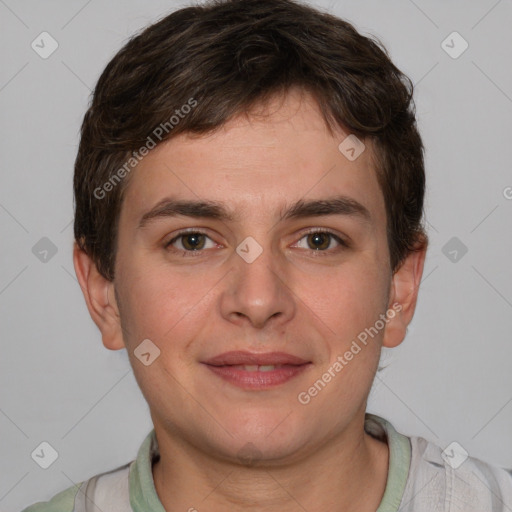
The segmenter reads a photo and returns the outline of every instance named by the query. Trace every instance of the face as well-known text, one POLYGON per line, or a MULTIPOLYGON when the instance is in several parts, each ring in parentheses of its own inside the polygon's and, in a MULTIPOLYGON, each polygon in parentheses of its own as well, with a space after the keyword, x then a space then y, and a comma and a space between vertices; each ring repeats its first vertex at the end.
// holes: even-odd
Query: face
POLYGON ((395 320, 387 319, 385 328, 379 328, 395 300, 387 241, 385 205, 371 161, 369 144, 357 159, 350 161, 337 147, 350 134, 340 130, 331 136, 313 99, 296 91, 268 105, 267 116, 237 117, 209 136, 180 135, 152 150, 138 165, 127 186, 120 215, 115 279, 110 300, 119 314, 121 327, 103 338, 108 348, 127 348, 134 374, 148 403, 156 431, 184 440, 203 451, 225 458, 239 458, 245 447, 254 446, 260 457, 270 460, 292 459, 311 451, 330 438, 360 426, 385 335, 395 320), (150 348, 146 366, 134 353, 144 339, 150 348), (230 359, 223 355, 234 350, 250 353, 230 359), (196 206, 179 202, 208 203, 196 206), (153 361, 156 346, 161 353, 153 361))

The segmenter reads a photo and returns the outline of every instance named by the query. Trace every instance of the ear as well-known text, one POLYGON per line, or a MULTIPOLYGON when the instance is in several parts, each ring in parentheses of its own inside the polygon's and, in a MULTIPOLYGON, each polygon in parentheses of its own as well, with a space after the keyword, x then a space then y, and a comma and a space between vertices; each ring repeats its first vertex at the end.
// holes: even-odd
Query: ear
POLYGON ((125 348, 122 333, 119 311, 114 292, 114 283, 101 275, 92 259, 82 250, 81 250, 75 240, 73 251, 73 260, 76 274, 86 302, 91 317, 100 330, 102 335, 102 340, 105 347, 111 350, 117 350, 125 348))
POLYGON ((420 283, 423 271, 427 248, 425 243, 416 250, 408 255, 399 268, 393 275, 390 290, 388 309, 397 312, 393 318, 390 317, 385 329, 382 346, 390 348, 398 346, 403 340, 407 332, 407 328, 413 317, 416 306, 420 283))

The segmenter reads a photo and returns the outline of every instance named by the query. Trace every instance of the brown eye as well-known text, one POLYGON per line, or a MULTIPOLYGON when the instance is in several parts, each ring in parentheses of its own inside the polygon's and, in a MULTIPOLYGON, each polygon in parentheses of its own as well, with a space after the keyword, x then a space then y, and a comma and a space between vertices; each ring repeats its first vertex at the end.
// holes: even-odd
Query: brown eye
POLYGON ((182 235, 181 237, 183 241, 182 242, 183 247, 187 250, 195 250, 202 249, 205 244, 205 235, 198 233, 189 233, 191 234, 182 235))
POLYGON ((317 232, 319 233, 314 233, 307 235, 308 243, 311 249, 318 250, 323 250, 328 248, 330 244, 330 239, 332 235, 322 232, 317 232))
POLYGON ((202 250, 206 248, 211 248, 215 246, 215 244, 205 233, 193 231, 186 232, 183 232, 179 234, 167 243, 164 245, 167 250, 184 253, 203 252, 202 250), (211 244, 207 247, 208 240, 211 244))
POLYGON ((306 233, 299 241, 297 246, 317 252, 323 252, 330 253, 334 252, 338 249, 347 248, 349 247, 347 243, 337 235, 329 231, 317 230, 306 233), (305 239, 306 241, 306 246, 300 242, 305 239), (336 243, 332 246, 333 241, 336 243))

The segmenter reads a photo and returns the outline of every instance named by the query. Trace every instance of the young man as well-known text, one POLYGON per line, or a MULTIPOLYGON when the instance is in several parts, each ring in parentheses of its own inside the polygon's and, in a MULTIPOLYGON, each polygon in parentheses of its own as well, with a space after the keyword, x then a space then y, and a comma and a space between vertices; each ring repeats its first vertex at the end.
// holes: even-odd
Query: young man
POLYGON ((400 345, 414 313, 428 243, 422 223, 424 188, 423 144, 416 128, 410 81, 394 66, 380 44, 359 34, 349 23, 290 0, 222 0, 176 11, 133 38, 108 65, 99 80, 83 124, 74 182, 76 204, 74 265, 87 305, 108 350, 127 349, 135 377, 148 403, 154 427, 143 443, 136 460, 63 491, 46 504, 32 505, 26 512, 117 511, 359 511, 503 511, 512 508, 512 477, 507 471, 455 452, 448 454, 424 439, 400 435, 387 420, 366 413, 366 402, 378 365, 381 348, 400 345))

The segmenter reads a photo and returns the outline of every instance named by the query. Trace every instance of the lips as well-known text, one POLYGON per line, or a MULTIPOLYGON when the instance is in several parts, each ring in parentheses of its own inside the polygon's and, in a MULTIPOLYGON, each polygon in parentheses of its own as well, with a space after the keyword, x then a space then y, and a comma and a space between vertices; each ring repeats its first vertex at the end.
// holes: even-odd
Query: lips
POLYGON ((240 388, 248 390, 263 390, 282 384, 300 375, 311 365, 311 361, 289 354, 281 352, 264 353, 260 354, 243 351, 233 351, 218 355, 204 362, 207 368, 220 378, 240 388))
POLYGON ((260 367, 273 366, 282 366, 286 365, 297 366, 309 363, 311 362, 304 359, 293 355, 282 352, 274 352, 257 354, 245 351, 231 351, 219 355, 205 361, 204 363, 213 366, 256 366, 260 367))

